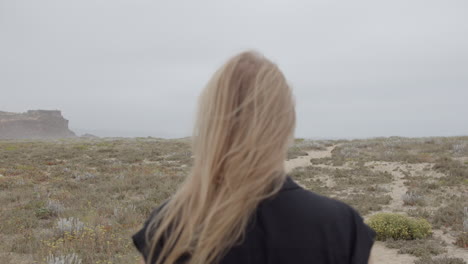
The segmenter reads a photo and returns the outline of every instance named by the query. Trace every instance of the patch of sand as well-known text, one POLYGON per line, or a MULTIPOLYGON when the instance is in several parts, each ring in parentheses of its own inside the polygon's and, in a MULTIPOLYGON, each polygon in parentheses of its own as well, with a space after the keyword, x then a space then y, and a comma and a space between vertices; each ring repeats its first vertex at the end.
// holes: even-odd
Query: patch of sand
POLYGON ((447 249, 447 253, 444 254, 445 256, 450 257, 454 257, 461 258, 467 261, 468 261, 468 250, 458 247, 453 244, 456 240, 454 237, 447 233, 445 235, 442 230, 433 230, 433 235, 435 238, 439 238, 444 241, 447 245, 445 248, 447 249))
POLYGON ((385 247, 385 246, 382 242, 378 241, 376 241, 372 249, 371 256, 372 264, 412 264, 417 258, 413 256, 405 254, 399 254, 397 249, 392 249, 385 247))
POLYGON ((372 162, 373 170, 384 172, 388 172, 392 174, 394 178, 393 182, 390 185, 390 195, 392 199, 389 205, 385 206, 382 211, 387 212, 395 212, 402 211, 403 206, 402 197, 407 192, 407 188, 404 184, 405 180, 404 179, 405 175, 403 174, 401 170, 395 170, 400 167, 401 167, 401 163, 395 162, 372 162))
POLYGON ((456 157, 454 158, 453 159, 463 162, 461 163, 468 162, 468 157, 456 157))
POLYGON ((322 151, 318 150, 314 150, 307 152, 308 156, 301 156, 294 159, 291 159, 285 162, 285 169, 287 173, 291 172, 294 169, 298 167, 305 167, 309 165, 311 165, 310 159, 316 159, 320 158, 331 157, 331 152, 334 148, 336 146, 329 146, 331 147, 327 147, 327 149, 322 151))

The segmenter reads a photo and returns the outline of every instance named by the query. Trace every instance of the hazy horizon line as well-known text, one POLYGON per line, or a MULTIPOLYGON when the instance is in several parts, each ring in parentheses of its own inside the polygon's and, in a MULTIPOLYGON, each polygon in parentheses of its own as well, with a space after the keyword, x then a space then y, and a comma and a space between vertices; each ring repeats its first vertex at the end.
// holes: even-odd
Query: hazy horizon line
MULTIPOLYGON (((102 138, 134 138, 147 137, 169 139, 178 139, 189 138, 193 135, 179 136, 171 136, 170 133, 158 131, 127 130, 98 129, 92 129, 70 128, 78 137, 82 136, 86 134, 90 134, 102 138)), ((307 136, 299 135, 295 136, 295 139, 301 138, 305 139, 316 140, 343 140, 366 139, 389 138, 440 138, 459 137, 463 137, 468 136, 468 133, 464 134, 442 135, 420 136, 407 136, 399 135, 383 136, 381 135, 369 136, 307 136)))

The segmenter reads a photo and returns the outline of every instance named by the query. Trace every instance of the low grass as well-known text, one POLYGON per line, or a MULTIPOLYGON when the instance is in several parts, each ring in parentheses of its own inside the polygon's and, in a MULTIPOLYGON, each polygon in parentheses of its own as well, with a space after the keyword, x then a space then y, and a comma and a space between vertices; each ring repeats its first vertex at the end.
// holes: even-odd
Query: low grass
POLYGON ((415 261, 414 264, 466 264, 466 260, 465 262, 462 258, 444 257, 437 257, 435 258, 422 258, 415 261))
MULTIPOLYGON (((0 140, 0 234, 3 240, 0 246, 0 263, 45 263, 49 259, 65 259, 78 258, 84 263, 138 263, 142 257, 133 247, 130 237, 141 225, 155 207, 174 193, 187 174, 192 164, 192 156, 189 139, 167 140, 155 138, 142 138, 128 139, 117 138, 113 139, 72 139, 35 141, 0 140), (59 219, 76 219, 84 226, 68 233, 60 232, 59 219)), ((293 171, 290 175, 309 190, 347 202, 364 215, 382 210, 392 199, 389 194, 391 184, 394 179, 391 172, 379 172, 364 164, 369 161, 390 161, 401 162, 401 168, 405 168, 405 163, 431 162, 435 165, 428 170, 435 170, 446 175, 438 179, 429 179, 425 174, 413 175, 405 170, 408 189, 422 195, 427 204, 424 208, 417 205, 404 207, 408 214, 427 219, 434 227, 448 229, 455 232, 462 246, 466 238, 463 232, 463 207, 467 206, 465 196, 460 195, 466 188, 466 163, 455 158, 468 156, 468 137, 416 139, 396 138, 347 141, 318 141, 298 139, 289 151, 289 158, 305 155, 309 150, 324 150, 329 146, 339 144, 329 158, 311 160, 311 166, 293 171)), ((424 249, 432 253, 431 245, 422 243, 409 253, 424 249)), ((439 263, 440 259, 430 259, 428 263, 439 263)))
POLYGON ((302 168, 297 168, 288 174, 296 181, 300 183, 307 189, 316 193, 327 196, 333 193, 333 189, 326 187, 326 183, 318 176, 322 175, 326 175, 329 171, 329 170, 323 168, 317 167, 310 166, 302 168))
POLYGON ((394 240, 390 239, 385 242, 385 245, 390 248, 397 249, 399 254, 408 254, 413 255, 417 257, 431 257, 437 255, 448 252, 445 248, 445 242, 439 241, 432 239, 427 239, 405 240, 394 240))
POLYGON ((368 168, 363 166, 359 166, 351 169, 337 169, 333 170, 333 176, 338 185, 345 187, 358 186, 366 186, 378 184, 387 184, 392 182, 393 178, 392 173, 386 172, 374 171, 368 168))
POLYGON ((434 170, 439 171, 447 175, 441 179, 441 184, 446 185, 452 186, 461 185, 468 186, 468 165, 457 160, 455 160, 449 157, 443 157, 438 159, 435 163, 433 167, 434 170))
POLYGON ((455 240, 454 244, 462 248, 468 248, 468 232, 464 231, 465 232, 461 232, 456 238, 456 242, 455 240))
POLYGON ((400 162, 409 163, 434 162, 444 156, 452 156, 457 157, 468 156, 468 137, 455 137, 443 138, 439 137, 429 138, 406 138, 400 137, 378 138, 362 140, 354 140, 341 144, 333 153, 333 159, 340 160, 363 160, 367 161, 372 160, 377 161, 400 162))
POLYGON ((18 254, 31 262, 44 263, 46 259, 54 257, 61 258, 74 254, 85 263, 136 263, 142 258, 134 248, 130 236, 136 231, 154 208, 173 193, 184 178, 190 166, 191 158, 189 143, 177 140, 150 139, 81 140, 0 142, 0 184, 0 203, 3 205, 0 212, 0 233, 6 246, 0 248, 0 260, 15 261, 8 253, 18 254), (58 220, 76 218, 85 225, 80 232, 58 232, 58 220))
POLYGON ((422 208, 418 207, 420 208, 409 209, 407 212, 407 213, 409 216, 417 218, 430 219, 433 217, 433 212, 430 210, 423 208, 422 208))
POLYGON ((287 158, 288 160, 296 158, 300 156, 307 156, 307 152, 313 150, 324 151, 328 147, 333 145, 337 143, 337 141, 323 140, 313 140, 300 138, 296 138, 298 139, 295 139, 294 144, 288 149, 287 158))
POLYGON ((389 195, 361 194, 351 194, 344 197, 338 197, 337 199, 342 201, 350 205, 356 209, 361 215, 366 215, 371 212, 378 211, 382 210, 383 206, 389 204, 392 199, 389 195))
POLYGON ((449 202, 445 205, 437 209, 434 214, 430 219, 433 225, 437 228, 445 227, 460 232, 464 231, 463 225, 464 217, 464 209, 467 205, 467 198, 465 193, 465 196, 461 196, 453 195, 449 196, 449 202))
POLYGON ((297 168, 290 173, 291 177, 301 183, 307 189, 322 195, 331 196, 348 204, 355 208, 360 213, 364 215, 368 214, 369 212, 381 210, 383 206, 389 204, 392 198, 387 194, 388 190, 382 186, 391 182, 393 178, 391 174, 384 172, 373 171, 361 165, 350 169, 326 168, 312 165, 304 168, 297 168), (329 179, 334 183, 332 187, 327 187, 325 179, 329 179))

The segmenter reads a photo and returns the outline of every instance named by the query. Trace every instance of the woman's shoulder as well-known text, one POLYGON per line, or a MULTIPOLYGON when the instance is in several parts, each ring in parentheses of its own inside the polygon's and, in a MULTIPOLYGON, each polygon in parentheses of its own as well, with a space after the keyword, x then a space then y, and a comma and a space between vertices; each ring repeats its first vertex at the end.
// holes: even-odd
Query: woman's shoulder
MULTIPOLYGON (((375 234, 365 223, 357 211, 347 204, 337 200, 320 195, 304 189, 288 177, 282 189, 273 197, 263 202, 259 208, 258 215, 258 223, 263 231, 270 248, 289 248, 291 252, 282 250, 288 257, 295 254, 300 254, 308 259, 321 258, 324 251, 344 261, 354 260, 350 262, 337 262, 341 263, 361 263, 368 258, 374 240, 375 234)), ((279 252, 274 251, 273 254, 280 254, 279 252)))
POLYGON ((159 213, 162 207, 167 204, 167 200, 152 210, 149 216, 145 221, 142 227, 136 232, 131 237, 133 242, 135 246, 138 250, 145 258, 146 259, 148 252, 146 233, 149 228, 150 223, 153 218, 159 213))

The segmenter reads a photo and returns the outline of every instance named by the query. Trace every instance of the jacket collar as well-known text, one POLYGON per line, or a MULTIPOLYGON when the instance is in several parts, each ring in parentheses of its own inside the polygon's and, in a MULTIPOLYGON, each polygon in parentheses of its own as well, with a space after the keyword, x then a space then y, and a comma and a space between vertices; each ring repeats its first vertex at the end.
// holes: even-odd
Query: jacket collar
POLYGON ((280 191, 292 190, 295 189, 300 189, 301 187, 288 175, 280 191))

